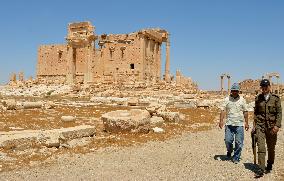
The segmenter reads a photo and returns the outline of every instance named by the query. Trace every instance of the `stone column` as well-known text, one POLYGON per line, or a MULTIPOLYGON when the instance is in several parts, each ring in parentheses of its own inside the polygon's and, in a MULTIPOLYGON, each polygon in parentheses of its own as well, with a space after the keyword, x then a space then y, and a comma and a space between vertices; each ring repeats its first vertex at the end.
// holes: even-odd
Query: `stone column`
POLYGON ((85 85, 90 82, 91 82, 93 77, 92 74, 92 66, 93 50, 93 45, 92 47, 91 45, 87 47, 87 54, 86 69, 84 75, 84 83, 85 85))
POLYGON ((73 55, 74 50, 73 47, 69 46, 67 48, 67 68, 66 83, 68 84, 72 84, 76 83, 74 82, 75 74, 75 63, 73 55))
POLYGON ((161 78, 161 44, 159 43, 157 43, 157 77, 159 81, 161 78))
POLYGON ((268 78, 271 85, 271 92, 273 93, 274 92, 273 87, 271 80, 272 80, 272 76, 269 75, 268 78))
POLYGON ((150 68, 154 69, 152 71, 152 80, 155 84, 157 81, 157 68, 158 70, 157 63, 157 48, 156 43, 157 42, 153 41, 153 47, 154 45, 153 50, 153 56, 152 54, 153 60, 152 67, 150 68))
POLYGON ((144 80, 145 76, 145 40, 142 34, 140 37, 140 52, 141 64, 142 64, 141 68, 141 72, 140 75, 141 73, 140 81, 143 81, 144 83, 145 78, 144 80))
POLYGON ((147 82, 149 83, 150 78, 151 74, 150 65, 151 67, 150 61, 151 55, 150 57, 151 53, 151 48, 150 50, 151 42, 151 41, 148 37, 146 40, 146 51, 145 66, 145 70, 146 76, 145 74, 147 82))
POLYGON ((178 70, 176 70, 176 86, 181 86, 181 84, 183 83, 182 80, 183 82, 180 71, 178 70))
POLYGON ((224 76, 220 76, 221 80, 221 95, 223 95, 223 80, 224 76))
POLYGON ((18 76, 19 77, 19 81, 22 82, 24 82, 24 73, 22 72, 20 72, 18 76))
POLYGON ((280 94, 280 90, 279 79, 281 77, 277 76, 276 79, 277 77, 277 90, 278 90, 277 94, 279 95, 280 94))
POLYGON ((170 81, 170 43, 169 38, 166 43, 166 57, 165 72, 165 80, 168 84, 170 81))
POLYGON ((11 82, 15 83, 17 80, 17 78, 16 73, 12 73, 10 77, 10 82, 11 82))
POLYGON ((228 95, 230 95, 230 78, 232 77, 228 76, 227 75, 228 83, 228 95))

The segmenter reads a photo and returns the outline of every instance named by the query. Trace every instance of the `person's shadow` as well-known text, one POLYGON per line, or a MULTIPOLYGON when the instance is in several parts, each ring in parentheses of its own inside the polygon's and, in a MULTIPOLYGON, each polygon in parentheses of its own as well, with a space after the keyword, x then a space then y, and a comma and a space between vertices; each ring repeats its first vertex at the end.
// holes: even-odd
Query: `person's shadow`
POLYGON ((228 155, 215 155, 214 158, 216 160, 223 161, 227 161, 232 160, 226 156, 228 155))
POLYGON ((258 166, 256 164, 250 163, 244 163, 245 169, 249 170, 255 173, 256 173, 257 169, 258 171, 258 166))
MULTIPOLYGON (((255 173, 258 169, 258 166, 256 164, 250 163, 243 163, 245 168, 246 169, 251 171, 255 173)), ((222 161, 230 161, 231 159, 232 158, 228 158, 227 155, 215 155, 214 158, 215 160, 222 161)))

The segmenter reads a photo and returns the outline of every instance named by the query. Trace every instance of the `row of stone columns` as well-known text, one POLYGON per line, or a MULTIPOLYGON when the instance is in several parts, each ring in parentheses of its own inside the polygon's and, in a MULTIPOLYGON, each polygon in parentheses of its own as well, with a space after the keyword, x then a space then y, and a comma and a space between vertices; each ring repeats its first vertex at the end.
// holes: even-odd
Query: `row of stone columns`
MULTIPOLYGON (((68 45, 67 48, 67 69, 66 82, 69 84, 75 84, 76 76, 76 47, 71 46, 73 45, 68 45)), ((87 83, 92 81, 92 67, 93 59, 93 47, 94 46, 90 45, 86 47, 87 49, 87 55, 86 66, 84 74, 84 83, 87 83)), ((155 57, 154 55, 155 66, 157 66, 157 71, 155 76, 160 79, 161 69, 161 44, 156 42, 155 43, 154 47, 154 51, 155 57)), ((170 81, 170 43, 169 38, 166 43, 166 52, 165 73, 165 81, 169 83, 170 81)), ((146 52, 145 39, 141 37, 141 45, 140 43, 141 51, 141 55, 143 66, 142 76, 142 80, 145 80, 145 74, 148 70, 149 67, 146 67, 146 58, 145 56, 146 52)))
MULTIPOLYGON (((146 53, 149 52, 150 43, 146 44, 146 38, 141 35, 140 39, 141 57, 143 66, 142 69, 142 75, 141 79, 144 80, 145 80, 145 76, 146 74, 149 75, 151 70, 149 70, 149 68, 151 69, 148 64, 148 68, 147 66, 146 59, 146 53)), ((157 79, 160 79, 161 77, 161 43, 155 42, 154 43, 154 62, 156 63, 154 63, 156 70, 157 70, 155 75, 157 79)), ((166 52, 165 71, 165 80, 168 84, 170 81, 170 43, 169 38, 166 43, 166 52)))
MULTIPOLYGON (((16 73, 12 73, 10 76, 10 82, 16 82, 17 80, 17 74, 16 73)), ((24 72, 19 72, 18 76, 18 80, 21 82, 25 81, 24 80, 24 72)))
MULTIPOLYGON (((279 82, 280 76, 275 76, 277 80, 277 94, 281 93, 280 92, 280 86, 279 82)), ((273 91, 272 81, 271 81, 273 76, 269 76, 269 80, 271 84, 271 90, 273 93, 274 89, 273 91)))
POLYGON ((223 96, 223 92, 224 90, 223 85, 224 77, 226 77, 228 81, 228 94, 230 94, 230 77, 231 79, 230 75, 224 74, 223 74, 220 76, 221 80, 221 93, 223 96))

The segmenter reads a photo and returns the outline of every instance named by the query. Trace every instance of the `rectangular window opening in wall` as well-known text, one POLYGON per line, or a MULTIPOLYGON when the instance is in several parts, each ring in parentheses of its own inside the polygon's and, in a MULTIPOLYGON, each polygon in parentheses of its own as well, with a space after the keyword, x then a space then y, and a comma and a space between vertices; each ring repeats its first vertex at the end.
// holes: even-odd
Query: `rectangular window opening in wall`
POLYGON ((111 61, 113 57, 113 52, 111 50, 110 52, 110 57, 111 61))
POLYGON ((134 69, 134 64, 130 64, 130 69, 134 69))
POLYGON ((62 53, 61 50, 58 54, 59 59, 63 58, 62 57, 62 53))

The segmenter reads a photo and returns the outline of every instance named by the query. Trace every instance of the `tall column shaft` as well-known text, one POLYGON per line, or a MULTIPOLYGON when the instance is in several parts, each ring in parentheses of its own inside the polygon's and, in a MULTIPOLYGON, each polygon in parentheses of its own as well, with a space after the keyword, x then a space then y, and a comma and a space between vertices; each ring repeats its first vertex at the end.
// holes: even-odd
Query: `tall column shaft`
POLYGON ((66 80, 67 84, 74 84, 75 72, 75 64, 74 57, 73 55, 74 51, 73 47, 69 46, 67 48, 67 71, 66 80))
POLYGON ((148 82, 151 74, 150 66, 151 66, 149 59, 150 60, 151 53, 149 52, 151 51, 150 48, 151 41, 150 39, 146 39, 146 51, 145 55, 146 55, 144 66, 145 66, 145 76, 147 77, 145 77, 148 82))
POLYGON ((92 65, 93 59, 92 61, 93 55, 93 47, 91 46, 86 47, 87 49, 87 59, 85 67, 84 82, 84 84, 88 84, 87 83, 92 81, 93 76, 92 75, 92 65))
POLYGON ((141 68, 141 76, 140 81, 144 81, 145 79, 145 40, 141 34, 140 39, 140 55, 142 67, 141 68))
POLYGON ((230 95, 230 77, 228 77, 228 95, 230 95))
POLYGON ((272 82, 271 81, 272 77, 270 75, 268 78, 271 85, 271 92, 273 93, 274 92, 272 82))
POLYGON ((158 65, 157 62, 157 47, 158 49, 157 45, 158 46, 156 42, 154 40, 153 42, 153 47, 154 45, 153 54, 153 59, 154 57, 152 68, 153 69, 152 72, 153 81, 156 82, 157 80, 158 65))
POLYGON ((157 68, 158 66, 157 75, 159 81, 161 78, 161 44, 159 43, 157 43, 157 68))
POLYGON ((166 82, 170 82, 170 44, 169 39, 166 43, 166 57, 165 72, 165 80, 166 82))
POLYGON ((280 88, 279 81, 279 77, 277 77, 277 90, 278 90, 277 94, 279 95, 280 93, 280 88))
POLYGON ((223 96, 223 76, 219 77, 221 78, 221 93, 223 96))

